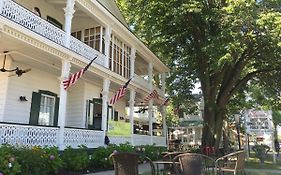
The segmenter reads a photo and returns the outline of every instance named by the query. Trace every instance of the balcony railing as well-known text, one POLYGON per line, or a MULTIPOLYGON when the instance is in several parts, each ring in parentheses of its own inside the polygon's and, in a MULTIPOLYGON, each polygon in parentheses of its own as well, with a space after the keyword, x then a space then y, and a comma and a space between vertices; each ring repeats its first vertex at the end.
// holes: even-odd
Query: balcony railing
MULTIPOLYGON (((25 8, 21 6, 15 2, 11 0, 0 0, 4 2, 3 7, 3 9, 0 15, 26 28, 52 41, 62 46, 65 46, 66 34, 67 33, 58 28, 52 24, 25 8)), ((75 38, 71 36, 70 39, 70 44, 69 49, 78 54, 90 60, 91 60, 96 56, 94 55, 99 55, 99 56, 94 62, 100 65, 105 66, 105 56, 103 55, 99 52, 80 41, 75 38)))

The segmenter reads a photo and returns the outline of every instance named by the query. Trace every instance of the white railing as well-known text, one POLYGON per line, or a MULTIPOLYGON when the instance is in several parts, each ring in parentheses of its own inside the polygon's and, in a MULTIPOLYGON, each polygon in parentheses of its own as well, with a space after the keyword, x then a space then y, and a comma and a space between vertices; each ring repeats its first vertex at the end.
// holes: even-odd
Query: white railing
POLYGON ((137 83, 139 85, 147 89, 149 86, 149 85, 148 81, 138 75, 134 74, 134 78, 133 81, 137 83))
POLYGON ((145 135, 140 135, 134 134, 133 137, 133 144, 134 146, 141 145, 151 145, 151 136, 145 135))
POLYGON ((130 136, 109 136, 110 142, 112 144, 116 144, 117 145, 126 143, 130 143, 131 144, 132 137, 130 136))
POLYGON ((105 66, 105 55, 102 54, 96 50, 85 44, 79 40, 74 37, 71 36, 70 39, 70 44, 69 48, 73 51, 90 60, 92 60, 97 54, 98 56, 98 57, 94 62, 100 65, 105 66))
POLYGON ((19 5, 13 1, 11 0, 6 0, 3 5, 3 9, 1 15, 25 27, 49 39, 61 45, 64 45, 65 37, 65 32, 59 29, 47 21, 36 15, 32 12, 19 5))
MULTIPOLYGON (((23 7, 11 0, 5 0, 4 2, 2 12, 0 8, 0 15, 27 28, 28 29, 48 39, 60 45, 65 46, 65 41, 66 33, 52 24, 23 7)), ((90 47, 81 41, 71 36, 70 39, 70 44, 69 49, 82 56, 90 60, 91 60, 96 56, 94 55, 99 55, 99 56, 94 62, 100 65, 105 66, 105 55, 102 54, 96 50, 90 47)))
POLYGON ((69 146, 75 148, 76 148, 80 145, 84 145, 89 148, 96 148, 100 146, 103 146, 104 140, 103 135, 103 131, 88 130, 84 129, 65 128, 64 133, 64 144, 65 146, 69 146))
POLYGON ((43 146, 41 147, 48 146, 57 146, 58 132, 58 128, 54 127, 46 127, 34 126, 24 125, 6 124, 2 124, 1 122, 0 127, 0 144, 5 144, 5 143, 18 146, 43 146))
POLYGON ((158 146, 166 146, 167 145, 166 142, 166 138, 162 136, 153 136, 153 144, 154 144, 158 146))

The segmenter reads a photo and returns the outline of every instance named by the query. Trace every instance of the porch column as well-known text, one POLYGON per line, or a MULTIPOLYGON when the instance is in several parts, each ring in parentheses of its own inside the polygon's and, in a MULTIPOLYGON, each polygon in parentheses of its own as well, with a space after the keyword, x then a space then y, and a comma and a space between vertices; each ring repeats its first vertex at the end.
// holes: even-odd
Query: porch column
MULTIPOLYGON (((153 115, 152 112, 153 114, 153 100, 151 99, 148 104, 149 104, 148 108, 149 120, 149 135, 151 136, 150 139, 151 137, 150 143, 153 144, 153 123, 152 119, 153 115)), ((152 80, 153 64, 151 63, 149 63, 148 68, 148 81, 150 93, 152 92, 152 80)))
POLYGON ((110 44, 111 38, 112 28, 108 27, 106 27, 105 32, 105 36, 104 41, 105 39, 105 57, 106 55, 105 66, 107 68, 109 68, 109 64, 110 52, 110 44))
POLYGON ((73 15, 75 11, 74 8, 75 0, 67 0, 67 4, 65 9, 64 7, 65 17, 65 22, 64 29, 66 33, 65 38, 65 46, 68 47, 69 47, 70 43, 71 29, 73 15))
POLYGON ((131 50, 131 56, 130 54, 131 59, 130 62, 131 60, 130 65, 131 63, 130 68, 130 77, 132 78, 134 76, 135 70, 135 66, 136 52, 136 48, 132 47, 131 50))
POLYGON ((104 131, 108 130, 107 129, 107 121, 108 99, 109 88, 110 84, 110 80, 106 78, 104 78, 103 83, 102 99, 102 125, 101 129, 104 131))
POLYGON ((60 82, 60 93, 59 110, 58 123, 59 129, 58 144, 59 150, 63 150, 65 149, 64 140, 64 131, 66 114, 67 96, 67 92, 64 88, 62 81, 67 78, 68 78, 70 71, 70 66, 71 68, 70 61, 68 60, 62 60, 62 68, 60 82))
MULTIPOLYGON (((163 129, 162 127, 163 131, 163 135, 166 139, 167 137, 167 133, 166 118, 166 105, 163 105, 162 108, 162 121, 163 129)), ((166 85, 166 73, 162 73, 161 75, 161 79, 162 85, 161 89, 164 95, 165 95, 166 85)))
POLYGON ((131 89, 130 92, 129 108, 130 110, 129 114, 131 129, 131 144, 134 145, 133 135, 134 133, 134 117, 133 119, 134 111, 135 97, 136 91, 135 93, 135 89, 131 89))

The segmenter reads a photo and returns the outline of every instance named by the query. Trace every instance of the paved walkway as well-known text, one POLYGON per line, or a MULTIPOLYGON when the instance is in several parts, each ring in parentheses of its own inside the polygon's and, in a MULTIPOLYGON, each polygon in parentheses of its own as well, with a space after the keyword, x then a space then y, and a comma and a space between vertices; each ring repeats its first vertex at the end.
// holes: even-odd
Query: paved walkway
MULTIPOLYGON (((150 166, 147 162, 147 164, 140 164, 139 167, 139 174, 140 174, 150 171, 150 166)), ((107 171, 100 172, 88 174, 86 175, 115 175, 115 174, 114 170, 111 170, 107 171)), ((159 166, 159 168, 164 168, 160 166, 159 166)))
MULTIPOLYGON (((273 170, 265 169, 246 169, 247 172, 254 172, 258 173, 259 172, 268 173, 277 174, 281 174, 281 170, 275 170, 271 169, 273 170)), ((148 164, 140 164, 139 167, 139 173, 141 174, 149 171, 150 169, 150 165, 148 164)), ((109 170, 111 171, 106 171, 94 173, 88 174, 86 175, 115 175, 114 172, 114 170, 109 170)), ((164 168, 160 166, 159 168, 164 168)))

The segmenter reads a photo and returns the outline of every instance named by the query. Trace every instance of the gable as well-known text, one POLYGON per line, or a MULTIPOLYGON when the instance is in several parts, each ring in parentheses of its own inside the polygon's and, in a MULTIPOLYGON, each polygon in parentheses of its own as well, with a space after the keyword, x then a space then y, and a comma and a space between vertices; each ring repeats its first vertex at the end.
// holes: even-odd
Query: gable
POLYGON ((117 5, 115 1, 116 0, 97 0, 100 4, 104 6, 111 14, 112 12, 112 15, 116 17, 121 23, 127 27, 128 27, 127 23, 124 18, 117 5))

